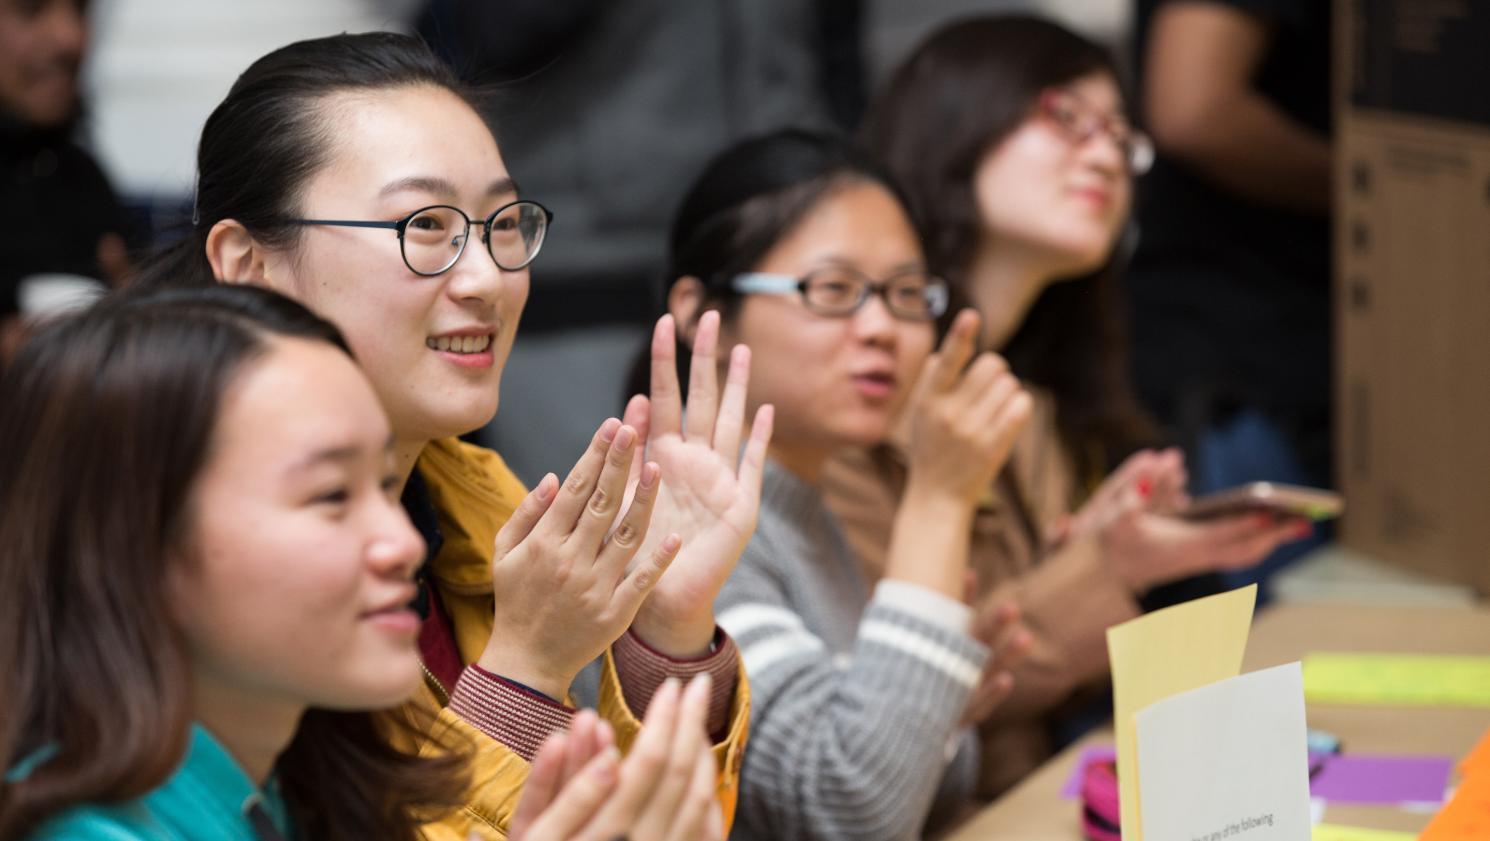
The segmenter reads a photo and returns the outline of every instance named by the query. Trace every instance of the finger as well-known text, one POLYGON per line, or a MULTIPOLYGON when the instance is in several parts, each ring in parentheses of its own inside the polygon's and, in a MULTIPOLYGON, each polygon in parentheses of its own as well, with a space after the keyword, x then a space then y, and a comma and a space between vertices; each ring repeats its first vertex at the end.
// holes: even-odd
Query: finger
MULTIPOLYGON (((646 396, 638 394, 633 396, 628 402, 622 417, 623 424, 631 426, 637 433, 638 440, 645 443, 649 442, 650 420, 651 405, 649 400, 646 396)), ((641 467, 645 460, 646 449, 640 451, 642 458, 634 458, 627 485, 628 489, 633 487, 639 478, 641 467)))
MULTIPOLYGON (((599 821, 619 782, 620 755, 616 747, 611 747, 587 763, 579 774, 564 786, 554 801, 530 827, 525 836, 537 841, 591 837, 591 828, 599 821), (580 835, 582 827, 586 835, 580 835)), ((609 835, 593 834, 596 839, 609 839, 626 830, 624 825, 609 835)), ((514 833, 512 841, 522 841, 514 833)))
POLYGON ((969 703, 965 719, 971 723, 981 722, 994 712, 998 706, 1013 692, 1014 680, 1008 671, 997 671, 988 675, 987 679, 980 683, 969 703))
POLYGON ((963 603, 970 605, 974 605, 976 601, 978 592, 978 575, 975 569, 967 569, 964 574, 963 603))
POLYGON ((609 537, 595 562, 610 576, 608 580, 618 584, 623 573, 642 544, 648 532, 660 484, 660 467, 654 462, 649 462, 643 467, 635 493, 619 525, 609 537))
POLYGON ((681 431, 682 406, 677 363, 676 325, 671 315, 664 315, 658 321, 654 331, 651 349, 650 399, 651 405, 651 440, 681 431))
MULTIPOLYGON (((667 841, 694 841, 706 835, 710 820, 710 812, 716 811, 714 794, 716 765, 712 756, 707 750, 700 749, 694 750, 688 773, 688 784, 683 793, 682 802, 674 806, 671 810, 675 816, 669 822, 671 830, 666 836, 667 841)), ((661 798, 654 798, 661 806, 661 798)))
POLYGON ((1033 646, 1033 636, 1027 628, 1020 626, 1007 631, 996 644, 993 650, 992 657, 1000 669, 1010 670, 1025 658, 1033 646))
POLYGON ((705 750, 704 729, 708 709, 710 680, 706 674, 693 679, 683 693, 675 733, 671 742, 669 756, 638 828, 638 834, 647 837, 663 837, 667 827, 679 818, 678 809, 686 803, 698 757, 705 750))
POLYGON ((597 718, 594 712, 587 710, 582 710, 574 716, 570 724, 568 744, 564 762, 562 780, 566 781, 574 778, 594 755, 594 732, 597 718))
POLYGON ((957 382, 965 366, 974 353, 977 333, 982 320, 975 311, 968 308, 958 313, 935 355, 935 369, 930 372, 932 388, 945 391, 957 382))
POLYGON ((501 559, 526 539, 543 516, 550 508, 555 498, 558 483, 557 476, 548 472, 524 498, 499 531, 496 537, 494 559, 501 559))
POLYGON ((769 403, 758 408, 752 423, 750 436, 741 459, 738 475, 740 486, 749 499, 759 502, 765 464, 774 424, 774 407, 769 403))
POLYGON ((525 782, 521 799, 511 819, 510 832, 515 837, 521 836, 527 829, 550 805, 560 790, 561 780, 568 778, 564 773, 568 742, 566 735, 562 733, 555 733, 545 740, 535 755, 525 782))
POLYGON ((997 641, 1018 624, 1021 613, 1016 603, 1009 601, 1003 601, 991 609, 982 611, 975 619, 973 630, 973 637, 991 647, 997 641))
POLYGON ((737 345, 732 349, 726 381, 713 434, 713 448, 733 468, 740 457, 739 442, 742 433, 750 368, 751 353, 746 345, 737 345))
POLYGON ((1312 532, 1312 525, 1305 521, 1290 519, 1262 531, 1254 535, 1221 548, 1217 559, 1227 570, 1250 567, 1261 561, 1275 550, 1279 545, 1309 536, 1312 532))
POLYGON ((618 785, 615 794, 596 819, 597 823, 608 828, 614 827, 616 835, 632 830, 643 809, 650 800, 669 758, 672 740, 675 735, 681 695, 680 683, 674 678, 667 678, 653 697, 636 740, 620 768, 618 785))
POLYGON ((1016 386, 1016 392, 1004 402, 990 426, 1004 443, 1011 448, 1026 427, 1033 413, 1033 398, 1020 386, 1016 386))
POLYGON ((1004 370, 970 395, 969 410, 975 417, 985 418, 989 426, 1008 404, 1023 391, 1019 380, 1004 370))
POLYGON ((719 329, 719 312, 711 310, 703 314, 699 319, 696 330, 689 375, 687 404, 684 410, 685 438, 689 440, 709 441, 714 429, 718 407, 717 366, 717 349, 719 329))
POLYGON ((710 809, 703 841, 725 841, 725 824, 722 809, 716 805, 710 809))
POLYGON ((1225 546, 1243 541, 1277 525, 1278 521, 1274 515, 1266 512, 1253 511, 1218 518, 1190 525, 1201 533, 1203 542, 1214 548, 1225 546))
POLYGON ((626 488, 626 481, 639 442, 633 427, 622 425, 616 433, 595 486, 570 537, 583 557, 596 558, 620 511, 626 488))
POLYGON ((584 507, 593 493, 612 444, 622 425, 616 418, 609 418, 601 425, 592 439, 586 451, 572 469, 558 490, 549 512, 537 527, 566 538, 574 529, 584 507))
POLYGON ((613 727, 605 719, 599 719, 595 731, 595 752, 597 754, 616 744, 615 736, 613 727))
POLYGON ((616 596, 613 602, 614 609, 629 614, 634 614, 676 557, 682 542, 678 534, 668 534, 647 561, 639 564, 627 574, 616 590, 616 596))

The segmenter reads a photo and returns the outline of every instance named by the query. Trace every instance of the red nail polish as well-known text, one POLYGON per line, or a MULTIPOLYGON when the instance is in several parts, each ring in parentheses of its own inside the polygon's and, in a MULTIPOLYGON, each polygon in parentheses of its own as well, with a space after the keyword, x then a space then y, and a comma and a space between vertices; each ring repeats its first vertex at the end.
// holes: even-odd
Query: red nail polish
POLYGON ((1151 480, 1147 477, 1140 477, 1136 483, 1136 489, 1142 499, 1148 499, 1153 489, 1151 480))

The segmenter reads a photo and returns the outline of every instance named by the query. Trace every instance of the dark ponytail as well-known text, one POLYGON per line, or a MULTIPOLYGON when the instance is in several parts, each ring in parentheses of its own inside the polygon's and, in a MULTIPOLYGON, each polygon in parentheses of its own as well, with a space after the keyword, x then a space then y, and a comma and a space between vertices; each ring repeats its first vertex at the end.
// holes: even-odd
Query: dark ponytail
POLYGON ((191 229, 184 239, 163 250, 145 268, 137 283, 143 287, 207 285, 216 282, 206 256, 206 239, 213 226, 224 219, 238 220, 257 241, 275 248, 294 246, 300 228, 285 221, 296 216, 303 186, 327 161, 335 131, 323 101, 334 93, 425 85, 447 89, 480 111, 475 94, 419 39, 394 33, 376 32, 299 41, 270 53, 251 64, 206 121, 197 150, 197 182, 191 229))

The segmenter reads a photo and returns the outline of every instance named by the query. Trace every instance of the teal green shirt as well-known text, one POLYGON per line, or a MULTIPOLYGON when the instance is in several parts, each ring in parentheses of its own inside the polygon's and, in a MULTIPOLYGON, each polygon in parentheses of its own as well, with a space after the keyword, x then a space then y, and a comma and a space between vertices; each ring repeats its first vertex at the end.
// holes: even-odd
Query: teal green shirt
POLYGON ((164 784, 138 799, 115 805, 90 804, 71 809, 44 823, 27 841, 56 841, 63 838, 84 841, 269 841, 257 832, 248 814, 256 805, 285 841, 294 841, 285 804, 273 779, 262 789, 256 786, 221 744, 201 725, 193 724, 185 761, 164 784))

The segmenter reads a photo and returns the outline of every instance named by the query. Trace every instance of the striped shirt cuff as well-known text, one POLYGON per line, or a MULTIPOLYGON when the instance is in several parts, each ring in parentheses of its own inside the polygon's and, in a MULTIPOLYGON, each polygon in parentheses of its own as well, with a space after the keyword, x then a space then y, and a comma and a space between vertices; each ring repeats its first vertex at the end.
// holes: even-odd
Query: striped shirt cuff
POLYGON ((451 694, 449 709, 482 732, 531 762, 544 741, 551 735, 568 729, 575 710, 522 685, 493 674, 473 664, 463 671, 451 694))
POLYGON ((874 594, 875 601, 895 608, 953 634, 966 636, 971 631, 974 613, 969 605, 923 586, 902 580, 886 578, 877 583, 874 594))
POLYGON ((709 674, 712 679, 712 691, 707 722, 709 734, 721 734, 727 727, 737 678, 739 653, 734 641, 722 629, 716 628, 712 653, 696 659, 676 659, 655 650, 629 630, 611 647, 625 703, 639 717, 645 714, 654 694, 666 678, 675 677, 685 682, 696 675, 709 674))

